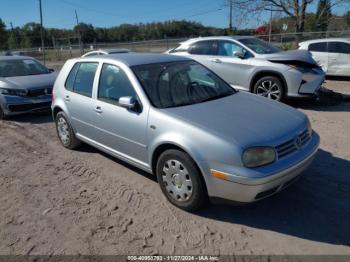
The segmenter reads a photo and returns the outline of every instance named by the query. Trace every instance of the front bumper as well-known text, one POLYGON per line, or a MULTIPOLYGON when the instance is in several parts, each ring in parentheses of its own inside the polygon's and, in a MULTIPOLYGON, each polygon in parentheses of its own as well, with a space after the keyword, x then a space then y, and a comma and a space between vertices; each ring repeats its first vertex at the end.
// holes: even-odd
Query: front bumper
POLYGON ((5 115, 9 116, 22 114, 34 112, 50 110, 51 105, 52 101, 52 96, 50 95, 44 95, 36 97, 30 97, 10 96, 9 96, 4 95, 0 96, 0 105, 5 115))
MULTIPOLYGON (((279 165, 278 170, 280 171, 267 174, 261 173, 261 177, 256 177, 256 170, 251 173, 255 173, 251 177, 236 175, 232 175, 232 173, 227 172, 227 180, 218 179, 212 176, 211 175, 209 185, 207 184, 209 196, 213 198, 225 199, 237 202, 246 203, 253 202, 264 198, 274 194, 280 191, 293 183, 300 175, 311 163, 318 150, 319 142, 319 136, 315 133, 314 133, 310 142, 303 150, 303 152, 297 152, 294 156, 290 156, 290 159, 274 164, 279 165), (280 168, 282 164, 285 168, 280 168)), ((249 168, 245 170, 249 173, 249 168)))
POLYGON ((305 72, 300 72, 294 69, 292 69, 287 71, 286 76, 286 80, 288 87, 288 96, 293 97, 308 97, 316 94, 321 87, 325 79, 325 75, 323 71, 319 69, 312 69, 315 71, 305 72))

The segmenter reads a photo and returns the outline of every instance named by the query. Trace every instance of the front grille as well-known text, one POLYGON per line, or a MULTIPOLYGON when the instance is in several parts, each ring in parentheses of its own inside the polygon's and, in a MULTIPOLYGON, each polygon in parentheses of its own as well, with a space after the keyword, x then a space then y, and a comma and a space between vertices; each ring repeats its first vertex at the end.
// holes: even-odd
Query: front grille
POLYGON ((51 102, 43 102, 41 103, 27 104, 13 105, 9 105, 8 108, 11 112, 19 112, 33 110, 43 109, 47 109, 50 108, 51 104, 51 102))
POLYGON ((311 137, 307 129, 304 130, 304 131, 293 139, 289 140, 288 141, 284 143, 279 145, 275 148, 278 156, 278 158, 280 158, 284 157, 293 152, 296 151, 304 146, 308 143, 311 138, 311 137))
POLYGON ((28 92, 27 96, 32 97, 34 97, 44 95, 51 95, 52 93, 52 88, 42 88, 40 89, 32 89, 28 90, 28 92))

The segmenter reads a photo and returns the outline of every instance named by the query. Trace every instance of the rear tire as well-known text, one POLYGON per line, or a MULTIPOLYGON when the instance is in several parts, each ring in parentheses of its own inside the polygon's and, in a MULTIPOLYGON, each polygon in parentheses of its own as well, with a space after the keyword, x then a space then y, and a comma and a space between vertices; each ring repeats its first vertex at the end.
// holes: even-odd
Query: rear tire
POLYGON ((258 80, 255 84, 252 92, 258 95, 263 96, 270 99, 278 101, 283 101, 285 97, 285 91, 283 85, 281 81, 278 77, 272 76, 266 76, 259 79, 258 80))
POLYGON ((67 117, 64 112, 60 111, 62 112, 57 113, 56 118, 55 116, 56 129, 58 137, 61 142, 63 146, 69 149, 74 149, 80 146, 81 145, 81 141, 76 138, 74 131, 69 122, 67 117))
POLYGON ((156 171, 158 182, 163 193, 172 204, 182 209, 189 211, 194 211, 199 209, 205 205, 208 201, 208 196, 205 183, 196 165, 189 155, 179 150, 167 150, 161 154, 157 162, 156 171))

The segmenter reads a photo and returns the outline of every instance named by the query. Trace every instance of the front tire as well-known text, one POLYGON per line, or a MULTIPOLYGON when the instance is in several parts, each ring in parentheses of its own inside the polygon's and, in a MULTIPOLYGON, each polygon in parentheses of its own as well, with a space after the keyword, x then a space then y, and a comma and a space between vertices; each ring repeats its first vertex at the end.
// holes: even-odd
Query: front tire
POLYGON ((285 91, 283 87, 283 85, 280 79, 274 76, 267 76, 259 79, 255 84, 253 90, 254 93, 258 95, 263 96, 270 99, 278 101, 283 101, 285 95, 285 91))
POLYGON ((81 145, 81 141, 76 138, 74 131, 71 126, 65 113, 61 111, 57 114, 55 119, 56 127, 57 134, 63 146, 69 149, 74 149, 80 146, 81 145))
POLYGON ((182 209, 189 211, 194 211, 199 209, 205 205, 208 201, 208 196, 204 181, 197 167, 194 162, 186 153, 179 150, 167 150, 161 154, 157 162, 156 171, 158 182, 163 193, 172 204, 182 209))

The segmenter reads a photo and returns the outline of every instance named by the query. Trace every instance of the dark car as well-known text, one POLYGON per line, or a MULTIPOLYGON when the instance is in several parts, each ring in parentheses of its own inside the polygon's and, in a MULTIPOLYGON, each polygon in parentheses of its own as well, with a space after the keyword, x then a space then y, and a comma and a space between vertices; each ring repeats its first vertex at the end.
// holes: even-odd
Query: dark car
POLYGON ((37 111, 49 110, 52 102, 52 90, 57 74, 43 65, 38 61, 31 57, 19 56, 0 56, 0 119, 8 116, 37 111))

